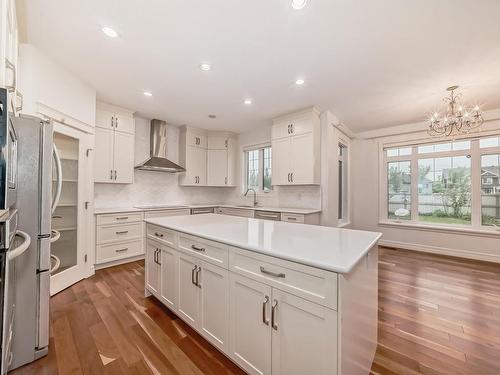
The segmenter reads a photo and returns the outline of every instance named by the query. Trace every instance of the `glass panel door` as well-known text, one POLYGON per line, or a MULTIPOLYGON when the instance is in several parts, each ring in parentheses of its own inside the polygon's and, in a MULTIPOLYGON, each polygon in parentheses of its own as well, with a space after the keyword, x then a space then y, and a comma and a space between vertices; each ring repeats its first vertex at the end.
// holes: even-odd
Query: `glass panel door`
POLYGON ((53 165, 52 180, 53 196, 57 195, 56 190, 59 182, 61 187, 59 199, 52 215, 52 236, 54 240, 51 244, 51 272, 50 289, 52 295, 68 287, 87 276, 89 270, 86 260, 86 252, 89 245, 88 232, 88 219, 89 211, 85 206, 85 201, 89 201, 89 195, 91 180, 89 176, 89 159, 86 155, 89 141, 89 135, 62 124, 54 123, 54 142, 60 162, 60 173, 58 174, 55 159, 53 165))

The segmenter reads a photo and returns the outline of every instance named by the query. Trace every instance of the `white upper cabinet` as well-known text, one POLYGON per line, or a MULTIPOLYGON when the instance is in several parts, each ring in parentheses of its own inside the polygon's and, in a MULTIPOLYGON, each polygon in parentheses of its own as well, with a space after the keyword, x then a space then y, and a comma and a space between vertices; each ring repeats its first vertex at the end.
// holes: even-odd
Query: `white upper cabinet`
POLYGON ((103 103, 98 103, 96 112, 95 153, 94 177, 96 183, 133 183, 134 179, 134 123, 133 112, 129 111, 103 103))
POLYGON ((200 129, 195 129, 186 127, 182 129, 180 139, 180 164, 186 168, 186 172, 180 176, 180 184, 184 186, 236 186, 236 179, 237 146, 234 135, 228 133, 214 132, 207 133, 200 129))
POLYGON ((273 154, 272 163, 273 177, 272 181, 273 185, 316 185, 320 184, 320 121, 318 111, 314 108, 310 108, 305 110, 284 116, 273 120, 272 133, 272 146, 273 154))
POLYGON ((18 112, 18 107, 21 103, 18 96, 17 78, 18 46, 18 33, 15 0, 0 0, 0 40, 2 41, 0 44, 0 87, 8 88, 8 103, 9 111, 16 113, 18 112))

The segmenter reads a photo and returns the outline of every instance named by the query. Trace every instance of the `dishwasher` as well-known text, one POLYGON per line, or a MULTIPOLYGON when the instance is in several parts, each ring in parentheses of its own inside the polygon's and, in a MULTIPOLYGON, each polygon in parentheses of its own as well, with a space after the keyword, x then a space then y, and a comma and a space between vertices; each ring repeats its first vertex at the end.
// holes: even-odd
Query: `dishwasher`
POLYGON ((268 220, 277 221, 281 221, 281 214, 280 212, 268 211, 262 211, 256 210, 254 214, 254 218, 268 220))

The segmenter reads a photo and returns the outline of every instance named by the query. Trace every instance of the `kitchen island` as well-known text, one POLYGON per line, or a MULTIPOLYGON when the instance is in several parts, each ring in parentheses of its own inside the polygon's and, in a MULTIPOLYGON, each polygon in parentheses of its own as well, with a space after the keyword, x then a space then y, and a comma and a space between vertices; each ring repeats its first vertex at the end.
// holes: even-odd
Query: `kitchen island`
POLYGON ((163 217, 146 219, 146 295, 153 295, 249 374, 368 374, 377 344, 377 292, 378 260, 377 243, 380 233, 208 214, 191 216, 163 217))

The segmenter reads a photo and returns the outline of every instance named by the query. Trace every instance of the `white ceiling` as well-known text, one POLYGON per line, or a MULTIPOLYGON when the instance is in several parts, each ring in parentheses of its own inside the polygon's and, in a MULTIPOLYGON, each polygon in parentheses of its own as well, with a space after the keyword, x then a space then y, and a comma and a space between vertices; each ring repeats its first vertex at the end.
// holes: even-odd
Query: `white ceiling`
POLYGON ((415 1, 393 0, 364 1, 342 0, 309 0, 308 6, 299 12, 291 9, 289 0, 32 0, 26 0, 27 39, 96 88, 100 99, 135 110, 144 116, 160 118, 177 125, 184 124, 219 130, 245 131, 268 123, 271 117, 314 104, 322 110, 329 109, 344 123, 356 132, 423 120, 434 107, 440 104, 446 87, 453 84, 461 84, 466 101, 482 103, 483 109, 500 108, 500 0, 423 0, 415 1), (120 39, 110 39, 100 31, 103 25, 114 27, 120 34, 120 39), (214 70, 203 73, 198 67, 201 62, 210 62, 214 70), (304 87, 295 87, 294 82, 299 76, 306 80, 304 87), (253 100, 252 106, 245 106, 242 101, 247 97, 253 100), (145 89, 155 94, 151 99, 142 95, 145 89), (217 114, 216 120, 209 119, 207 114, 217 114))

